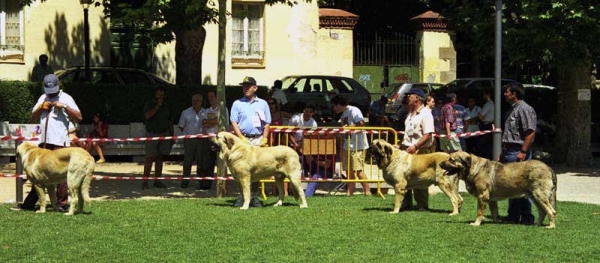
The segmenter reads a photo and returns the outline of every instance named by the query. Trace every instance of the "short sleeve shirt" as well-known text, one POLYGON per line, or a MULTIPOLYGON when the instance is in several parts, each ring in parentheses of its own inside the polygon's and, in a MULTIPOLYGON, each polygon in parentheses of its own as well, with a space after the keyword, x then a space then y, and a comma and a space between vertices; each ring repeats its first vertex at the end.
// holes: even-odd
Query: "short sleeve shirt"
POLYGON ((253 135, 262 134, 266 124, 271 124, 271 117, 268 105, 265 100, 256 97, 251 101, 245 97, 235 101, 232 106, 230 121, 237 123, 240 130, 244 135, 253 135))
MULTIPOLYGON (((413 146, 426 134, 433 133, 435 132, 434 123, 434 119, 431 110, 426 107, 423 107, 413 115, 409 113, 405 121, 405 130, 402 144, 408 147, 413 146)), ((421 147, 430 147, 434 140, 432 136, 427 143, 421 147)))
MULTIPOLYGON (((317 124, 315 120, 311 117, 308 121, 304 120, 303 114, 302 113, 298 113, 294 115, 293 115, 289 122, 290 127, 291 126, 300 127, 317 127, 317 124)), ((294 137, 299 145, 301 145, 303 136, 302 131, 298 131, 294 136, 294 137)))
MULTIPOLYGON (((370 148, 366 139, 366 133, 358 133, 352 132, 354 133, 350 133, 350 136, 346 136, 343 146, 343 150, 362 150, 370 148)), ((362 113, 358 108, 354 106, 348 105, 345 111, 341 115, 341 122, 343 126, 350 125, 354 125, 364 120, 362 113)))
POLYGON ((183 135, 193 135, 203 133, 202 122, 206 117, 203 110, 201 109, 197 112, 191 107, 182 112, 178 124, 178 126, 183 129, 183 135))
MULTIPOLYGON (((204 109, 204 111, 206 119, 210 119, 208 120, 214 119, 219 117, 219 107, 213 108, 209 106, 208 108, 204 109)), ((217 133, 218 131, 218 125, 208 128, 204 128, 204 132, 207 133, 217 133)), ((226 118, 229 122, 229 113, 227 108, 225 108, 224 110, 225 116, 225 120, 226 118)), ((228 131, 228 126, 227 129, 228 131)))
POLYGON ((440 124, 443 132, 444 130, 445 132, 445 123, 450 123, 450 129, 452 130, 456 130, 457 128, 457 115, 454 108, 452 104, 449 103, 444 105, 441 109, 441 113, 440 118, 441 119, 440 124))
POLYGON ((502 135, 502 143, 510 143, 523 144, 526 131, 530 130, 535 132, 537 120, 536 111, 524 101, 521 100, 512 105, 511 109, 506 119, 505 124, 504 131, 502 135))
POLYGON ((482 123, 483 122, 484 124, 488 124, 494 121, 494 103, 493 101, 489 101, 485 103, 480 113, 483 117, 482 123))
MULTIPOLYGON (((69 120, 68 115, 65 111, 65 109, 53 107, 50 112, 44 110, 40 116, 41 138, 41 142, 47 142, 45 143, 61 146, 70 146, 70 139, 68 135, 69 120), (48 117, 48 124, 46 130, 45 123, 48 117)), ((66 105, 73 110, 80 111, 77 105, 71 96, 63 91, 59 91, 59 93, 56 97, 50 98, 46 94, 42 94, 33 108, 32 112, 36 110, 41 105, 46 101, 53 102, 58 101, 66 105)))

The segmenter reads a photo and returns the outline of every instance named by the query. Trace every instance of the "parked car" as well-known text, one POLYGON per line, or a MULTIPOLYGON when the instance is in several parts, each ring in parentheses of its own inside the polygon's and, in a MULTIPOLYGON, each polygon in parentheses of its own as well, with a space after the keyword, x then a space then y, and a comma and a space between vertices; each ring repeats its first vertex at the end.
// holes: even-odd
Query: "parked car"
MULTIPOLYGON (((158 76, 139 69, 116 67, 91 67, 91 82, 95 84, 153 84, 174 85, 174 84, 158 76)), ((66 83, 84 82, 85 78, 85 68, 80 66, 81 67, 73 67, 56 71, 56 74, 61 82, 66 83)))
MULTIPOLYGON (((476 99, 480 104, 484 102, 482 100, 484 91, 494 91, 495 78, 459 78, 446 84, 440 88, 440 91, 438 95, 443 95, 448 92, 453 92, 457 94, 457 103, 461 105, 467 105, 468 98, 472 97, 476 99)), ((512 79, 501 79, 501 87, 505 87, 510 82, 516 81, 512 79)))
POLYGON ((300 76, 289 76, 282 78, 282 89, 286 95, 288 100, 287 109, 291 112, 296 102, 301 101, 315 105, 317 111, 321 113, 321 117, 326 119, 334 117, 330 101, 331 97, 335 95, 334 89, 338 90, 340 95, 344 97, 348 100, 349 104, 358 107, 366 117, 371 101, 371 97, 369 91, 357 81, 351 78, 336 76, 314 75, 302 75, 300 76))

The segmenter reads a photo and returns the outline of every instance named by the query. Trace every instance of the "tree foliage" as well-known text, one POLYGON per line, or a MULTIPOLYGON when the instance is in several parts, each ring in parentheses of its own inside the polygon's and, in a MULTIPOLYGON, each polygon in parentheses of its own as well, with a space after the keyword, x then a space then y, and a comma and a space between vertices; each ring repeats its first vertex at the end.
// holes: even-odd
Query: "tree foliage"
MULTIPOLYGON (((540 80, 557 87, 561 95, 556 103, 558 108, 556 149, 562 149, 555 152, 555 160, 573 165, 587 165, 591 162, 590 143, 590 102, 578 99, 579 90, 591 89, 590 78, 592 62, 600 53, 600 47, 595 40, 600 33, 600 7, 596 0, 505 0, 502 7, 503 19, 502 44, 504 68, 516 72, 522 72, 525 67, 532 64, 542 69, 549 76, 540 80)), ((493 50, 495 14, 495 1, 459 0, 445 0, 446 5, 442 13, 460 34, 468 35, 472 40, 470 48, 483 57, 488 59, 492 58, 493 50)))

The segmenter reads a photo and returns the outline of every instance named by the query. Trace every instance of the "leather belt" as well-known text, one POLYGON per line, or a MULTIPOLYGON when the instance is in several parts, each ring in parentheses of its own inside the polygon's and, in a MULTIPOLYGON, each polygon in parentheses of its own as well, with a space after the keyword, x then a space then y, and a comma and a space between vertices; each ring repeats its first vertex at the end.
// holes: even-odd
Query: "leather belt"
POLYGON ((262 136, 262 134, 244 134, 245 137, 250 138, 257 138, 262 136))

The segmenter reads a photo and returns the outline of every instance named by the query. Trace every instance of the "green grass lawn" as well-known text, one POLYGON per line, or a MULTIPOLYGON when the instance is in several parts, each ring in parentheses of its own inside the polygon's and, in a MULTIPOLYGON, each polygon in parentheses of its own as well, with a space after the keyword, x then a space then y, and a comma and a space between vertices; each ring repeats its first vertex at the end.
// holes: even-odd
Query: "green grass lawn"
MULTIPOLYGON (((476 200, 471 196, 464 195, 465 204, 459 216, 447 216, 451 209, 450 202, 443 194, 431 196, 430 207, 432 211, 427 212, 409 211, 394 215, 388 213, 392 207, 392 195, 385 200, 375 197, 317 196, 308 199, 309 209, 300 209, 292 199, 287 199, 283 207, 251 208, 245 212, 233 207, 234 198, 179 199, 147 201, 97 201, 85 209, 91 213, 69 217, 53 212, 42 214, 26 211, 10 211, 8 205, 0 205, 0 262, 7 262, 283 262, 429 262, 600 262, 600 215, 600 206, 568 202, 558 203, 557 229, 552 229, 530 226, 492 223, 488 217, 480 227, 469 226, 476 216, 476 200)), ((501 217, 506 214, 506 202, 500 202, 501 217)), ((264 204, 271 205, 277 200, 271 196, 264 204)))

